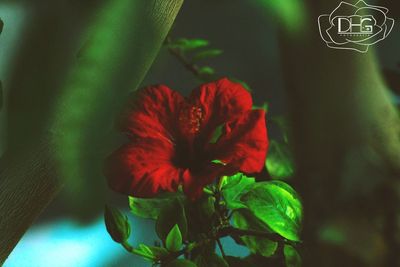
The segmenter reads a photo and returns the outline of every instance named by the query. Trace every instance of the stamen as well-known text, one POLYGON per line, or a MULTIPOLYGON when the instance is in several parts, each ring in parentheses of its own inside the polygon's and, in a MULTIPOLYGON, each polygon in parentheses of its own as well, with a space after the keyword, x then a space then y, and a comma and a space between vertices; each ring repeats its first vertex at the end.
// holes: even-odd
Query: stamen
POLYGON ((203 118, 203 111, 201 107, 196 105, 193 105, 187 104, 181 109, 179 119, 180 126, 183 131, 184 134, 195 134, 199 132, 203 118))

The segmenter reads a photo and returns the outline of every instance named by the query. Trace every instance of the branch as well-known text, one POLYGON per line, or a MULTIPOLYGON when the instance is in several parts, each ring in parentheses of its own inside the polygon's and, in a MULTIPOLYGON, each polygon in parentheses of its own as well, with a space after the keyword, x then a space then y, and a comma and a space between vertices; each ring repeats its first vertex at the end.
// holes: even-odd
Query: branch
POLYGON ((191 62, 182 52, 179 48, 174 48, 170 46, 169 46, 172 42, 172 40, 170 36, 169 35, 166 39, 165 43, 168 47, 168 51, 189 71, 193 73, 195 76, 201 80, 203 80, 202 79, 199 66, 191 62))

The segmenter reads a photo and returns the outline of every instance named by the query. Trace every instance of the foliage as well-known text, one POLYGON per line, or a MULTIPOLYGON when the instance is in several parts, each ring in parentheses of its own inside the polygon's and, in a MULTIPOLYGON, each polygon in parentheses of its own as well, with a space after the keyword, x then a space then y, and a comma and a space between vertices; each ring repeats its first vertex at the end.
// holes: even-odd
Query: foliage
POLYGON ((113 239, 120 243, 130 252, 162 266, 228 266, 228 256, 221 257, 215 254, 215 246, 220 238, 230 236, 239 244, 247 247, 252 254, 267 258, 282 255, 282 262, 286 262, 288 267, 300 266, 301 259, 295 249, 296 243, 300 241, 299 232, 301 228, 302 212, 302 205, 294 189, 287 184, 281 181, 256 182, 255 178, 246 176, 240 172, 234 175, 221 177, 217 183, 206 187, 204 196, 195 201, 185 198, 181 192, 165 194, 153 199, 141 199, 130 197, 129 201, 131 210, 135 215, 156 220, 156 231, 162 243, 162 247, 140 244, 135 248, 128 244, 126 236, 115 238, 115 232, 131 232, 126 229, 125 217, 120 212, 113 210, 114 215, 117 227, 106 227, 113 239))

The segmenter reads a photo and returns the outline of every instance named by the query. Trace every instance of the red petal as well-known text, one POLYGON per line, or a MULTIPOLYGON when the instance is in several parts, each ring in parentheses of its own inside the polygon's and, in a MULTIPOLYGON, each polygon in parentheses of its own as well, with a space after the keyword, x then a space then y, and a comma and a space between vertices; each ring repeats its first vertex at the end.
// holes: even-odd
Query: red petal
POLYGON ((182 176, 183 184, 183 188, 185 193, 189 198, 193 200, 197 199, 201 196, 203 192, 203 188, 207 185, 212 183, 216 179, 225 175, 232 175, 238 171, 230 167, 234 165, 226 165, 226 166, 219 164, 209 163, 208 165, 204 166, 201 172, 196 172, 194 173, 189 170, 185 170, 182 176))
POLYGON ((176 135, 177 121, 179 110, 182 104, 185 100, 180 94, 163 85, 144 88, 137 92, 124 111, 122 117, 117 126, 123 131, 128 132, 131 137, 162 139, 171 143, 176 135))
POLYGON ((224 162, 230 165, 232 164, 238 167, 241 172, 250 173, 260 172, 264 166, 268 145, 268 141, 264 110, 252 110, 243 116, 232 122, 225 125, 225 132, 220 138, 213 148, 215 158, 224 162))
POLYGON ((209 138, 217 126, 230 121, 252 109, 252 99, 250 94, 241 84, 232 82, 225 78, 214 82, 202 85, 193 91, 189 99, 192 104, 201 108, 203 114, 200 128, 201 134, 207 138, 209 138))
POLYGON ((127 144, 121 147, 106 160, 105 173, 110 187, 117 192, 138 197, 151 197, 160 192, 167 191, 176 191, 179 183, 181 171, 173 166, 171 161, 173 154, 172 148, 165 142, 149 139, 142 139, 140 142, 127 144))

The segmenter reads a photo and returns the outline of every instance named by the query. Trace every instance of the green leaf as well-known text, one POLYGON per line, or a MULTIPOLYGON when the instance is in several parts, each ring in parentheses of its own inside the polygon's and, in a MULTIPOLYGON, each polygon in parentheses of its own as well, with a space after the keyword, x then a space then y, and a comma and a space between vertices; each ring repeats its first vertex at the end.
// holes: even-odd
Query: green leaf
POLYGON ((127 216, 122 214, 119 210, 113 207, 106 206, 105 209, 104 216, 106 228, 108 232, 114 241, 118 243, 123 243, 129 238, 131 231, 131 229, 127 216))
POLYGON ((216 143, 223 133, 224 129, 224 125, 222 125, 224 124, 220 125, 215 129, 211 139, 211 140, 208 142, 213 144, 216 143))
POLYGON ((199 70, 199 74, 202 75, 213 75, 215 74, 215 70, 213 68, 206 66, 202 67, 199 70))
POLYGON ((182 246, 182 235, 180 231, 179 226, 176 224, 171 230, 168 235, 166 239, 166 247, 169 251, 174 252, 176 252, 180 250, 182 246))
POLYGON ((165 193, 155 198, 143 198, 129 197, 129 204, 131 212, 138 217, 152 219, 157 219, 158 216, 162 208, 168 205, 173 202, 178 198, 183 198, 182 194, 176 193, 165 193))
POLYGON ((291 153, 288 144, 283 143, 279 143, 273 139, 270 143, 268 154, 266 161, 266 167, 269 173, 273 179, 285 180, 293 176, 294 172, 294 165, 291 153))
POLYGON ((190 39, 180 38, 173 42, 169 45, 172 48, 176 48, 180 49, 184 51, 188 51, 193 50, 200 48, 205 47, 209 45, 209 41, 202 39, 190 39))
POLYGON ((240 197, 249 190, 251 185, 255 183, 255 178, 251 177, 248 177, 241 173, 238 173, 234 175, 226 178, 225 184, 222 189, 222 194, 224 198, 228 208, 233 210, 246 207, 241 201, 240 197))
POLYGON ((288 134, 290 129, 290 125, 289 122, 285 116, 274 116, 272 117, 271 117, 270 121, 278 126, 280 130, 281 131, 285 142, 288 143, 288 134))
POLYGON ((197 267, 197 265, 193 262, 188 260, 182 259, 177 259, 173 261, 166 265, 168 266, 165 267, 197 267))
POLYGON ((171 229, 177 224, 184 240, 187 235, 187 221, 185 211, 182 202, 178 199, 173 199, 175 200, 162 208, 158 217, 156 221, 156 231, 158 235, 161 240, 165 241, 171 229))
POLYGON ((284 253, 286 265, 286 267, 301 267, 302 263, 301 257, 300 256, 296 250, 296 249, 289 245, 285 245, 284 248, 284 253))
POLYGON ((217 159, 210 161, 215 164, 224 165, 226 165, 226 163, 225 163, 220 160, 217 159))
POLYGON ((260 109, 266 111, 264 112, 268 112, 269 108, 269 104, 266 102, 265 102, 261 105, 263 106, 253 105, 252 109, 255 110, 260 109))
POLYGON ((203 59, 209 58, 216 57, 222 54, 223 52, 222 50, 216 49, 212 49, 204 51, 198 53, 193 56, 192 61, 195 62, 196 62, 203 59))
POLYGON ((159 260, 165 257, 169 254, 169 251, 166 249, 162 247, 154 246, 148 246, 144 244, 140 244, 138 247, 138 249, 136 251, 142 254, 143 254, 143 256, 149 259, 155 260, 159 260))
POLYGON ((229 267, 228 263, 221 257, 215 253, 212 253, 208 254, 201 254, 195 258, 194 262, 196 263, 197 267, 229 267))
POLYGON ((215 202, 216 200, 214 196, 203 196, 201 200, 200 201, 200 206, 202 217, 203 215, 206 219, 207 218, 211 219, 215 212, 215 202))
MULTIPOLYGON (((263 237, 247 236, 242 236, 241 239, 243 242, 249 249, 251 253, 261 255, 265 257, 269 257, 273 255, 278 247, 278 243, 263 237)), ((234 212, 232 218, 233 225, 238 228, 248 230, 248 229, 261 231, 266 232, 271 232, 271 230, 262 222, 253 215, 249 210, 245 209, 241 209, 234 212)))
POLYGON ((262 182, 253 184, 251 190, 249 191, 241 197, 242 202, 250 209, 253 214, 275 232, 289 240, 295 241, 299 241, 299 234, 302 218, 302 205, 296 192, 286 183, 279 181, 272 181, 270 182, 262 182))

